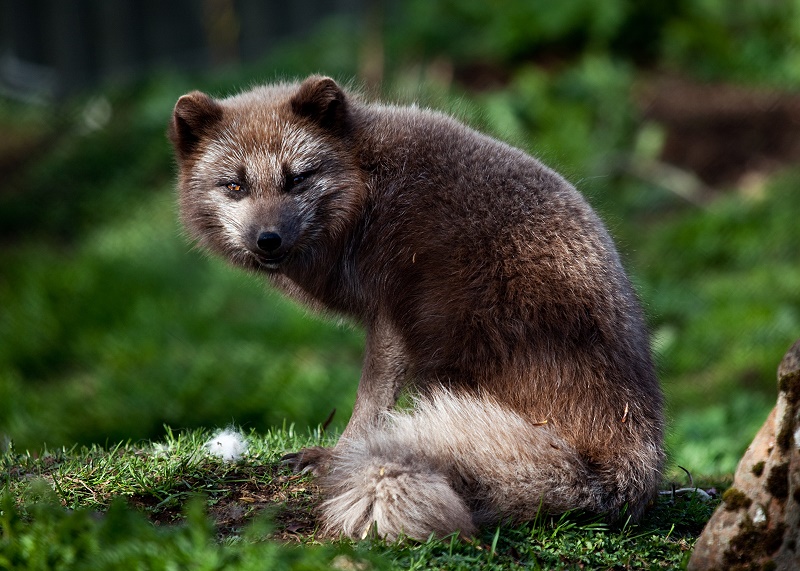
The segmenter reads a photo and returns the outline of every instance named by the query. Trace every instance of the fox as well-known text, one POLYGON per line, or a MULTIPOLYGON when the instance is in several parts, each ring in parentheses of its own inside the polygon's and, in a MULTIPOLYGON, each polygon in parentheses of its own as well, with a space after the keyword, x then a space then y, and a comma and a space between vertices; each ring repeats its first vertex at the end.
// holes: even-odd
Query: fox
POLYGON ((374 102, 329 77, 314 74, 301 81, 278 81, 218 99, 196 90, 177 99, 168 131, 176 159, 179 213, 187 234, 200 248, 224 257, 233 265, 265 277, 268 283, 316 312, 349 320, 366 330, 363 366, 351 417, 335 446, 306 448, 283 457, 295 471, 312 471, 322 493, 317 517, 323 534, 360 539, 371 535, 386 538, 473 537, 487 524, 524 523, 542 514, 557 515, 574 511, 607 518, 639 520, 657 493, 663 470, 663 398, 651 355, 644 314, 610 234, 588 202, 566 179, 526 152, 473 129, 449 115, 415 105, 374 102))

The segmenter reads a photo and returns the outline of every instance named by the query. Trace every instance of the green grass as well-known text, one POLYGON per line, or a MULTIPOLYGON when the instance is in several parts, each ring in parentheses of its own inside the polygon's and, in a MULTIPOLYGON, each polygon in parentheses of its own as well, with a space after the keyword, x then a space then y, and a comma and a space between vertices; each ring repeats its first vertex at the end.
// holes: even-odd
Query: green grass
POLYGON ((360 542, 319 540, 312 511, 318 500, 312 478, 295 475, 279 463, 280 454, 303 446, 330 443, 330 438, 283 429, 245 435, 249 450, 239 462, 227 463, 207 454, 202 446, 212 435, 204 431, 173 432, 169 429, 162 440, 102 448, 96 446, 49 450, 37 456, 10 450, 0 455, 4 492, 0 508, 0 568, 27 569, 87 568, 109 569, 136 563, 141 568, 252 569, 261 561, 262 568, 320 568, 347 561, 371 568, 402 569, 571 569, 580 567, 633 569, 674 568, 682 563, 716 502, 703 503, 692 496, 662 496, 640 524, 608 524, 576 515, 539 519, 521 526, 486 529, 478 538, 464 542, 453 537, 425 542, 401 541, 392 545, 373 540, 360 542))

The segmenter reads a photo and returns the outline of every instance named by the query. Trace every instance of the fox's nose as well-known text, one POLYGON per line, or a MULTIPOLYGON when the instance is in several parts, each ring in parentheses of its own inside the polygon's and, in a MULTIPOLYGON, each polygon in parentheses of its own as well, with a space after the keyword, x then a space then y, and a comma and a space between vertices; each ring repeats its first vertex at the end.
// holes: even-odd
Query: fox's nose
POLYGON ((276 251, 282 245, 282 239, 280 235, 274 232, 261 232, 257 239, 257 245, 259 249, 266 253, 271 253, 276 251))

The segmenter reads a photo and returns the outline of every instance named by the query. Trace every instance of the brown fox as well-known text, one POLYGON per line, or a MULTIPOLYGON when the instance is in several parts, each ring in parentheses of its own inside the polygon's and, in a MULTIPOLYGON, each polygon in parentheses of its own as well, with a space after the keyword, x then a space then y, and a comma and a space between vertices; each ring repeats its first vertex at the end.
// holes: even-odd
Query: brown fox
POLYGON ((541 511, 554 515, 570 510, 638 519, 657 492, 663 465, 663 398, 654 371, 641 309, 606 229, 582 196, 563 178, 526 153, 473 130, 443 114, 418 108, 367 103, 329 78, 314 75, 301 83, 266 85, 219 101, 197 91, 178 99, 169 132, 178 162, 181 218, 193 239, 237 265, 265 275, 278 288, 315 309, 352 318, 367 329, 364 365, 352 416, 335 448, 311 448, 286 456, 293 467, 316 472, 324 497, 319 516, 326 532, 360 538, 372 532, 391 540, 401 535, 419 539, 458 532, 467 537, 485 523, 529 521, 541 511), (411 393, 411 409, 394 410, 400 391, 411 393))

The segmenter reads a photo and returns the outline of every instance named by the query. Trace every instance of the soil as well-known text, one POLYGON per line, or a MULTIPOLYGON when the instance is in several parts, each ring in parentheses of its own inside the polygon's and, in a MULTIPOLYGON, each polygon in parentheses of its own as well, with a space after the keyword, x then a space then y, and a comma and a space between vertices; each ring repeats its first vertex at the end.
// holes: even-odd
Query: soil
MULTIPOLYGON (((240 535, 246 525, 262 515, 269 515, 272 525, 271 538, 289 542, 298 542, 314 536, 318 524, 313 513, 319 499, 319 490, 310 477, 297 474, 285 475, 286 469, 278 465, 241 467, 216 478, 209 476, 197 481, 184 481, 188 491, 205 493, 208 497, 208 516, 215 526, 218 539, 240 535)), ((185 497, 175 496, 173 501, 166 503, 150 495, 138 495, 129 498, 129 504, 140 511, 156 525, 172 525, 182 522, 185 497)))

